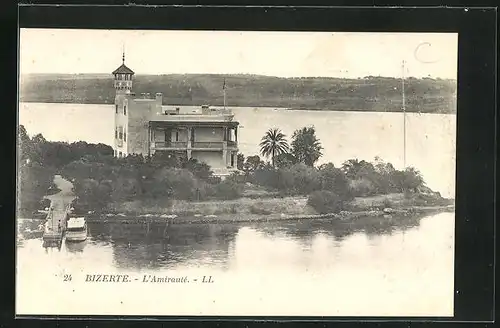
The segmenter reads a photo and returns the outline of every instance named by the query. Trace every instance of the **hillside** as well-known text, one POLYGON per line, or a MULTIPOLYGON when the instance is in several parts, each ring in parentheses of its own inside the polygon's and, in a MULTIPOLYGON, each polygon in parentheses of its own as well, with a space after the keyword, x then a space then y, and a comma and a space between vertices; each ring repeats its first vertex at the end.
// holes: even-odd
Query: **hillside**
MULTIPOLYGON (((165 104, 190 105, 210 104, 215 105, 223 105, 222 85, 224 77, 226 78, 228 106, 269 107, 283 107, 295 109, 304 109, 348 111, 401 111, 402 100, 400 79, 384 77, 368 77, 357 79, 349 79, 318 77, 296 78, 282 78, 256 75, 172 74, 170 75, 136 75, 134 81, 135 94, 163 92, 165 104)), ((56 102, 79 103, 110 104, 114 103, 114 92, 112 76, 105 74, 86 74, 72 75, 50 74, 22 75, 20 89, 20 102, 56 102)), ((438 113, 456 113, 456 81, 452 80, 408 78, 405 82, 406 108, 407 112, 438 113)))

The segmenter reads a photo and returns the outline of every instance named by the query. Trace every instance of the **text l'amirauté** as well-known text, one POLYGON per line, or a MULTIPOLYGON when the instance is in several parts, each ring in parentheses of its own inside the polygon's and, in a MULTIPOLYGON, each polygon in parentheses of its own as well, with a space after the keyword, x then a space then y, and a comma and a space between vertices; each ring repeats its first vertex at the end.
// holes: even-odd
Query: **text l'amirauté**
POLYGON ((213 277, 209 275, 210 276, 190 277, 184 276, 180 277, 164 276, 160 276, 148 274, 145 274, 140 277, 133 277, 129 275, 123 274, 86 274, 85 282, 100 283, 98 282, 113 283, 127 283, 131 282, 152 283, 213 283, 214 281, 213 277))

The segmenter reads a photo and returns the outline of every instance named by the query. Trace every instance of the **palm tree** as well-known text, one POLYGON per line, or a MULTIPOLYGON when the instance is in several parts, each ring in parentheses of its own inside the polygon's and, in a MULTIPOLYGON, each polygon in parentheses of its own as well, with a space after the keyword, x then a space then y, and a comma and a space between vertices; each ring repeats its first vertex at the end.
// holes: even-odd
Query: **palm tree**
POLYGON ((272 128, 267 131, 261 140, 260 147, 260 151, 263 156, 267 157, 271 156, 272 166, 275 167, 275 156, 279 155, 283 153, 287 153, 289 150, 289 146, 286 140, 286 136, 277 128, 272 128))
POLYGON ((363 168, 369 168, 371 164, 363 160, 359 161, 356 157, 355 159, 351 159, 346 161, 342 164, 342 169, 348 178, 349 177, 350 179, 354 179, 358 177, 363 168))

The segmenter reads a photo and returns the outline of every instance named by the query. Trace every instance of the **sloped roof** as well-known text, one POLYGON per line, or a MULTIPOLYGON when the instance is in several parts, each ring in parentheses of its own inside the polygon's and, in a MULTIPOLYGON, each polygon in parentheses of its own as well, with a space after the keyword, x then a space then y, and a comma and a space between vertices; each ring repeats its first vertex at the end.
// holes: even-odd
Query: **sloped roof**
POLYGON ((113 74, 136 74, 133 71, 124 64, 121 65, 121 66, 116 69, 116 70, 111 73, 113 74))

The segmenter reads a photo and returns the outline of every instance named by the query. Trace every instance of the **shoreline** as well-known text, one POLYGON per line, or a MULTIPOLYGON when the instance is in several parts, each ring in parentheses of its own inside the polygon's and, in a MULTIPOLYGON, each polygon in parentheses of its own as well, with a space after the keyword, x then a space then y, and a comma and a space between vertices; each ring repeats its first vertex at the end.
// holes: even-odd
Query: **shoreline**
MULTIPOLYGON (((312 111, 343 112, 364 113, 362 112, 371 113, 403 113, 403 110, 376 110, 354 109, 347 109, 343 110, 323 108, 310 108, 290 107, 268 106, 264 106, 260 105, 256 106, 242 106, 238 105, 232 106, 228 105, 228 107, 237 108, 265 108, 271 110, 277 109, 287 111, 312 111)), ((81 105, 106 105, 113 106, 113 103, 78 102, 50 101, 51 102, 42 101, 24 100, 19 102, 20 104, 27 103, 54 104, 81 105)), ((441 112, 431 111, 427 112, 411 111, 406 111, 406 113, 413 114, 430 114, 453 115, 457 115, 456 111, 446 112, 441 112)), ((179 104, 171 103, 173 104, 162 104, 162 106, 183 106, 188 107, 197 106, 199 105, 179 104)), ((212 105, 215 107, 222 107, 222 105, 212 105)))
POLYGON ((138 215, 131 213, 116 213, 81 215, 85 217, 88 223, 158 223, 181 224, 215 224, 253 222, 275 222, 280 221, 284 222, 308 220, 337 220, 340 222, 353 222, 363 218, 368 218, 399 219, 405 217, 409 218, 421 215, 427 215, 455 211, 455 205, 448 205, 446 206, 415 206, 398 209, 370 210, 351 212, 343 211, 338 213, 300 215, 295 215, 271 214, 272 215, 240 214, 204 215, 200 214, 196 214, 192 216, 180 216, 168 214, 151 213, 138 215))

